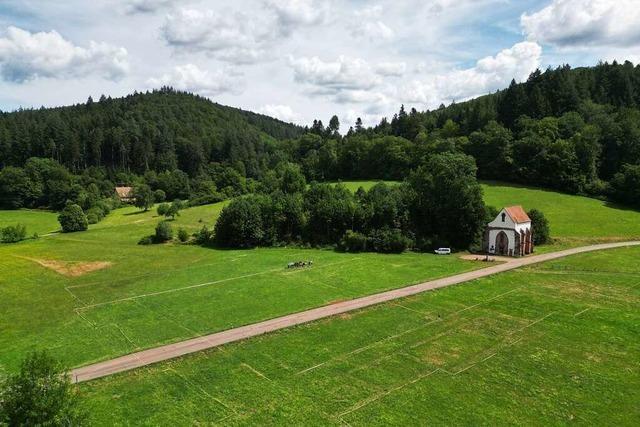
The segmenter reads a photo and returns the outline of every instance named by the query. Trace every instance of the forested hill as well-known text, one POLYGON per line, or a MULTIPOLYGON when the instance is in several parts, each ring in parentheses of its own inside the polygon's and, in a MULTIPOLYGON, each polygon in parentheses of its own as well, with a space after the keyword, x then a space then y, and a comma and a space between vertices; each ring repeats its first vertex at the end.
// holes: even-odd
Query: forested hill
POLYGON ((559 117, 568 112, 584 110, 586 104, 592 103, 617 108, 640 108, 640 65, 635 66, 629 61, 622 64, 614 63, 601 63, 594 67, 584 67, 572 69, 569 65, 543 71, 537 70, 531 74, 526 82, 520 83, 513 81, 509 87, 495 93, 464 102, 441 107, 437 110, 418 113, 420 121, 428 127, 441 127, 448 120, 452 120, 458 124, 462 133, 468 134, 483 127, 491 120, 495 120, 509 128, 515 130, 517 119, 523 115, 535 119, 541 119, 547 117, 559 117))
POLYGON ((242 163, 250 175, 255 174, 274 140, 294 138, 303 134, 304 128, 261 115, 217 104, 198 96, 163 88, 149 93, 138 93, 122 98, 114 99, 102 97, 97 103, 90 98, 86 104, 48 109, 22 110, 0 115, 0 166, 23 166, 28 158, 35 157, 50 158, 77 172, 92 166, 141 174, 148 170, 162 171, 180 169, 191 174, 210 162, 242 163))

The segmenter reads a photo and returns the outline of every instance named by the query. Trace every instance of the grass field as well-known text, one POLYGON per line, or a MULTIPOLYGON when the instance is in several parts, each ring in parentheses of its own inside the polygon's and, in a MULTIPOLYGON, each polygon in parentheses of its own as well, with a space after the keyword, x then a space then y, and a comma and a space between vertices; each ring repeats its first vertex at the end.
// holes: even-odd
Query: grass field
POLYGON ((58 231, 60 228, 57 218, 59 214, 52 212, 37 210, 18 210, 16 211, 0 211, 0 228, 2 228, 20 223, 26 226, 28 235, 31 236, 35 233, 42 235, 53 232, 58 231))
MULTIPOLYGON (((369 416, 378 423, 408 421, 417 404, 429 419, 474 424, 491 422, 468 410, 475 405, 499 421, 519 423, 569 416, 588 424, 587 416, 601 416, 603 407, 614 408, 613 419, 627 409, 638 419, 638 409, 627 406, 632 398, 638 399, 638 349, 638 250, 583 256, 426 295, 282 333, 85 386, 99 423, 112 411, 118 419, 186 422, 184 417, 245 423, 299 422, 303 420, 364 424, 369 416), (578 400, 594 393, 603 394, 600 403, 592 399, 579 406, 578 400), (453 374, 491 355, 487 360, 457 375, 453 374), (488 392, 495 389, 500 399, 490 400, 488 392), (550 369, 554 361, 560 362, 560 371, 550 369), (619 367, 628 368, 625 376, 619 375, 619 367), (624 386, 633 391, 623 396, 624 386), (526 414, 516 409, 530 407, 526 414), (627 342, 634 333, 637 341, 627 342), (320 367, 300 372, 321 363, 320 367)), ((0 245, 0 370, 13 371, 29 349, 46 349, 71 367, 314 307, 473 269, 480 265, 454 258, 412 253, 399 255, 343 254, 325 250, 287 248, 225 251, 178 244, 138 246, 139 238, 151 234, 159 219, 155 213, 124 207, 82 233, 51 235, 13 245, 0 245), (314 260, 313 269, 288 271, 284 267, 289 261, 314 260)), ((505 185, 484 184, 486 201, 495 206, 518 204, 545 211, 558 244, 542 250, 603 240, 640 238, 640 214, 590 199, 505 185)), ((46 234, 58 228, 55 213, 31 211, 0 211, 0 225, 24 222, 32 233, 46 234)), ((172 224, 192 232, 214 223, 225 203, 186 209, 172 224)), ((375 182, 348 182, 347 188, 371 187, 375 182)))
POLYGON ((174 424, 221 423, 232 425, 327 425, 423 425, 427 424, 502 425, 638 425, 640 421, 640 342, 640 283, 639 248, 632 248, 581 255, 433 292, 234 344, 222 348, 85 384, 80 387, 96 425, 131 424, 174 424))
POLYGON ((605 240, 623 240, 631 237, 640 238, 640 212, 598 200, 584 197, 568 195, 546 190, 529 188, 501 183, 483 183, 486 204, 499 208, 511 205, 522 205, 526 209, 537 208, 543 212, 550 222, 552 237, 562 240, 578 242, 605 240))
MULTIPOLYGON (((133 208, 125 208, 114 212, 87 232, 55 235, 15 245, 0 245, 0 313, 0 364, 12 371, 29 349, 46 348, 71 367, 128 353, 133 351, 262 320, 309 308, 476 268, 476 264, 452 257, 443 259, 427 254, 380 255, 376 254, 343 254, 328 250, 276 249, 259 249, 248 251, 228 251, 176 244, 145 246, 136 245, 140 237, 151 234, 158 219, 154 211, 140 212, 133 208), (298 260, 314 260, 314 268, 302 270, 285 270, 286 263, 298 260)), ((184 227, 191 231, 213 224, 223 204, 186 209, 173 224, 174 228, 184 227)))

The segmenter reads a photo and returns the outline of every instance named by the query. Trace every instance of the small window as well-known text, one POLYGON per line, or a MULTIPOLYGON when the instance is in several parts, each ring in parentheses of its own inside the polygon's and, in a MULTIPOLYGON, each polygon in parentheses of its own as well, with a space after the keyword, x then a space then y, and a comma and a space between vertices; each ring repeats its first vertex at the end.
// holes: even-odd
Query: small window
POLYGON ((505 222, 506 218, 506 214, 504 213, 503 212, 501 216, 502 218, 502 222, 505 222))

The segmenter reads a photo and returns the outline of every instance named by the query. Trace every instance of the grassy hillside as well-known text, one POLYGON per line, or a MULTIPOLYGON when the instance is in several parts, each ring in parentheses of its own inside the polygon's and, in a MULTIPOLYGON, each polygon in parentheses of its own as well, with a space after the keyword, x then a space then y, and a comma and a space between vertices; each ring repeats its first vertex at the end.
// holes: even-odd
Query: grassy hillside
POLYGON ((35 233, 41 235, 57 231, 61 228, 57 219, 59 213, 37 210, 28 210, 27 209, 14 211, 0 210, 0 228, 14 225, 19 223, 24 224, 27 228, 27 232, 29 236, 33 235, 35 233))
POLYGON ((258 338, 83 385, 81 389, 96 425, 119 423, 216 423, 254 425, 274 424, 355 425, 410 425, 418 423, 481 425, 495 424, 540 425, 576 423, 594 425, 637 425, 640 421, 640 375, 637 369, 640 347, 635 344, 640 333, 639 249, 633 248, 577 256, 426 294, 258 338))
POLYGON ((553 237, 566 243, 570 241, 577 242, 636 238, 640 238, 640 212, 607 202, 585 197, 564 194, 551 191, 501 183, 484 183, 483 187, 485 196, 485 202, 489 205, 499 208, 512 205, 521 205, 528 210, 534 208, 541 210, 550 221, 551 233, 553 237))

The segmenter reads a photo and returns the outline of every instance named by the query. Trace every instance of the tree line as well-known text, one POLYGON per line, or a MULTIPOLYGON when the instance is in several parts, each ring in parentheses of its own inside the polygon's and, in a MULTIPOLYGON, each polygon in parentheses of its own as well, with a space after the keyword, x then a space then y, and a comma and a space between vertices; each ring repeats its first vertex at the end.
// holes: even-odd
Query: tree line
POLYGON ((488 210, 484 205, 481 188, 476 179, 476 167, 472 157, 462 154, 444 153, 433 156, 423 165, 413 171, 404 183, 391 185, 380 182, 367 191, 362 188, 354 193, 342 185, 312 182, 308 187, 300 166, 292 163, 283 163, 276 168, 268 185, 259 193, 237 198, 224 208, 213 230, 203 229, 198 238, 200 242, 227 247, 243 248, 292 244, 307 244, 317 246, 337 246, 348 251, 402 252, 407 249, 427 250, 437 246, 449 246, 462 249, 474 244, 481 246, 482 232, 489 216, 495 209, 488 210))
POLYGON ((431 158, 442 153, 465 154, 475 158, 480 179, 508 181, 551 188, 562 191, 612 199, 640 207, 640 83, 640 66, 614 63, 574 69, 567 66, 534 72, 527 81, 470 101, 423 112, 402 109, 389 120, 383 119, 377 126, 365 127, 360 119, 344 133, 336 115, 325 126, 319 119, 306 129, 260 115, 215 104, 203 98, 167 88, 117 99, 105 98, 70 107, 0 113, 0 207, 48 207, 59 210, 70 200, 89 210, 81 190, 92 183, 90 198, 97 194, 107 197, 115 185, 148 185, 153 191, 162 190, 168 200, 179 199, 207 203, 258 191, 279 163, 290 162, 300 165, 307 181, 370 179, 403 180, 431 158), (53 179, 40 179, 38 169, 44 163, 53 179))

